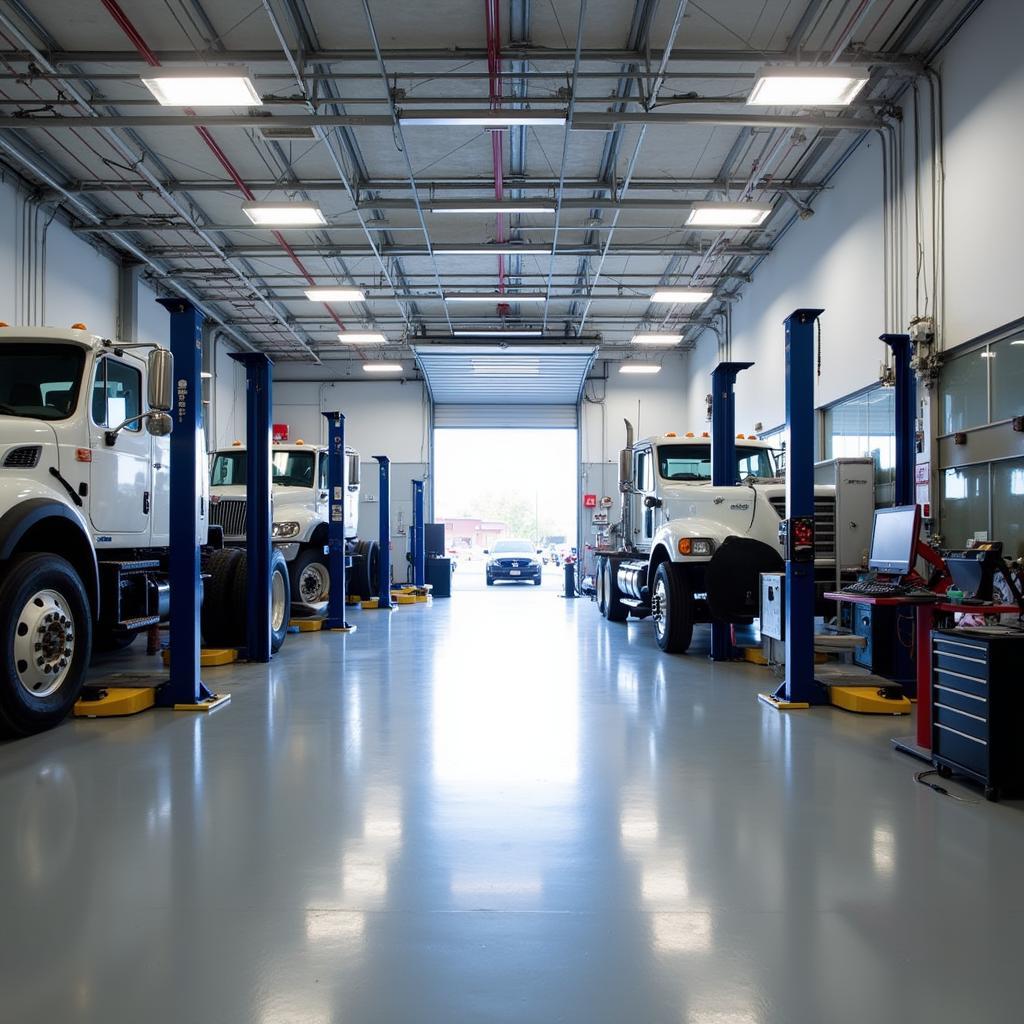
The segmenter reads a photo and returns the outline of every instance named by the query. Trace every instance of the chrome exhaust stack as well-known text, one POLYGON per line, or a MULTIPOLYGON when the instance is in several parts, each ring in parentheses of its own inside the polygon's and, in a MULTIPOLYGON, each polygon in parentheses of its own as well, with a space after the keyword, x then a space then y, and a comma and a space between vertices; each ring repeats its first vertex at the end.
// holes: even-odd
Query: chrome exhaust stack
POLYGON ((626 447, 619 452, 619 460, 620 522, 619 527, 622 548, 626 550, 632 550, 632 537, 631 506, 630 497, 634 490, 633 471, 633 458, 634 428, 629 420, 625 418, 626 438, 626 447))

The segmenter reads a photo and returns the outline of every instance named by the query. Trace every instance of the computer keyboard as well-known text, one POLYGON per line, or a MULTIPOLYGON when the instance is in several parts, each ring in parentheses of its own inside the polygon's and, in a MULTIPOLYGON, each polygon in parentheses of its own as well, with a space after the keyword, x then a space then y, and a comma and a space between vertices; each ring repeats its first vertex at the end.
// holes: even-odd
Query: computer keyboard
POLYGON ((898 597, 929 598, 936 599, 937 595, 932 592, 909 584, 871 579, 856 582, 848 585, 842 589, 839 593, 878 597, 898 597))

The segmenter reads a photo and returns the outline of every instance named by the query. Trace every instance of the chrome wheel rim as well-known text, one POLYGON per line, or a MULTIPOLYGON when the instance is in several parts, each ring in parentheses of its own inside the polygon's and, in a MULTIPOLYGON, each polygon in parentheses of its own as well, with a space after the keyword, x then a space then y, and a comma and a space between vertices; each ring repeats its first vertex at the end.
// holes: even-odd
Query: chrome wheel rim
POLYGON ((665 633, 667 621, 667 592, 663 578, 658 578, 655 583, 652 601, 652 617, 656 633, 661 638, 665 633))
POLYGON ((287 610, 289 604, 286 593, 286 585, 284 573, 278 571, 273 573, 272 584, 271 624, 273 632, 278 632, 283 626, 287 610))
POLYGON ((305 603, 317 603, 327 599, 329 591, 329 575, 325 566, 320 563, 313 562, 306 566, 300 574, 298 587, 301 598, 305 603))
POLYGON ((15 670, 20 684, 27 693, 36 698, 46 698, 58 690, 70 672, 75 651, 75 625, 69 605, 64 596, 54 590, 44 589, 32 595, 21 610, 15 626, 14 649, 15 670))

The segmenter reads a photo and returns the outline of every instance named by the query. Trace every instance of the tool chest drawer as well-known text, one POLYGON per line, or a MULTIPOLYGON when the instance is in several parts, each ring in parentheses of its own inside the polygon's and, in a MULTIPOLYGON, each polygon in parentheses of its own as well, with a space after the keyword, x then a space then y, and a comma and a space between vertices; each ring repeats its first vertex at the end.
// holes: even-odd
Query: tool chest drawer
POLYGON ((942 774, 962 773, 984 785, 986 798, 1024 794, 1024 721, 1024 633, 1000 627, 934 630, 932 634, 932 675, 931 696, 933 761, 942 774))

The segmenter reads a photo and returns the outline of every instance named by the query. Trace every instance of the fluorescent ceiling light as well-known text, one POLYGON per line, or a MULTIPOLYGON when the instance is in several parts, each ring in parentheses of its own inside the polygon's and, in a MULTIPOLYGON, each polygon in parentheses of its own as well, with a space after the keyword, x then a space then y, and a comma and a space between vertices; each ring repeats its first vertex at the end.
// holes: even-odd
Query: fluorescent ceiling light
POLYGON ((435 213, 468 214, 491 213, 526 214, 555 214, 554 206, 545 206, 493 203, 484 203, 474 207, 465 207, 438 205, 433 205, 429 207, 430 212, 435 213))
POLYGON ((319 287, 313 287, 305 290, 306 297, 311 301, 332 302, 365 302, 365 295, 362 290, 349 288, 319 287))
POLYGON ((687 227, 753 227, 761 225, 773 210, 770 204, 739 203, 709 203, 700 202, 693 204, 686 222, 687 227))
POLYGON ((494 302, 501 303, 524 302, 543 302, 547 299, 544 293, 495 293, 448 293, 444 295, 445 302, 494 302))
POLYGON ((254 225, 272 227, 297 227, 322 225, 327 222, 318 204, 306 202, 290 202, 270 201, 268 202, 244 202, 241 209, 254 225))
POLYGON ((523 111, 484 113, 468 111, 461 115, 443 115, 427 113, 421 115, 411 114, 402 116, 399 123, 403 127, 427 126, 438 127, 457 127, 466 126, 500 128, 511 126, 564 126, 566 122, 565 115, 540 114, 523 111))
POLYGON ((1024 345, 1024 339, 1018 339, 1011 341, 1011 346, 1020 346, 1024 345))
POLYGON ((667 303, 671 304, 686 303, 698 304, 710 300, 713 296, 713 292, 709 290, 686 288, 682 289, 660 290, 653 293, 650 297, 650 303, 667 303))
POLYGON ((655 374, 660 372, 661 367, 656 364, 625 362, 619 366, 619 373, 634 374, 655 374))
POLYGON ((789 66, 763 67, 757 74, 755 82, 746 102, 751 105, 812 107, 827 106, 848 106, 869 80, 869 70, 862 68, 822 68, 789 66))
POLYGON ((502 336, 507 337, 537 337, 544 333, 539 329, 513 329, 459 329, 453 330, 453 336, 462 337, 502 336))
POLYGON ((996 354, 989 351, 984 351, 980 353, 982 358, 990 359, 995 358, 996 354))
POLYGON ((447 248, 435 246, 433 251, 437 255, 551 255, 551 247, 537 247, 489 245, 483 245, 470 248, 463 248, 459 247, 447 248))
POLYGON ((154 70, 141 77, 142 82, 162 106, 200 107, 224 106, 235 107, 261 106, 262 102, 250 78, 238 69, 224 68, 189 68, 169 70, 154 70))
POLYGON ((388 340, 386 336, 380 332, 353 332, 348 331, 337 334, 338 340, 347 344, 385 344, 388 340))
POLYGON ((363 368, 364 372, 371 373, 388 373, 401 372, 403 369, 402 364, 398 363, 376 362, 363 364, 363 368))
POLYGON ((669 346, 677 344, 681 341, 682 335, 677 333, 640 332, 634 335, 632 339, 633 343, 642 345, 661 346, 669 346))

